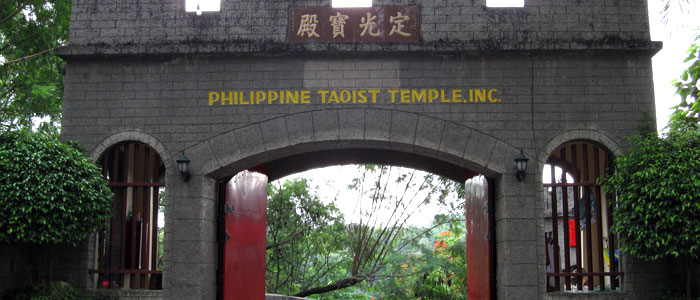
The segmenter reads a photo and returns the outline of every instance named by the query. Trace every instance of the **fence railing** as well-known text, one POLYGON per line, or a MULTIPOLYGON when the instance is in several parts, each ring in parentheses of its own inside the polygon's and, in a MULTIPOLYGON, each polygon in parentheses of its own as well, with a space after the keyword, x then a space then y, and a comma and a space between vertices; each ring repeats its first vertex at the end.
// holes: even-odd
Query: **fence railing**
POLYGON ((616 290, 620 287, 621 279, 624 274, 620 269, 619 251, 615 250, 615 236, 609 232, 613 219, 614 197, 606 195, 604 190, 597 182, 604 174, 609 165, 610 159, 604 150, 586 143, 579 142, 560 147, 548 160, 551 176, 551 182, 544 184, 547 207, 546 211, 545 240, 547 268, 547 291, 563 291, 581 290, 585 291, 616 290), (562 175, 555 179, 557 173, 562 175))

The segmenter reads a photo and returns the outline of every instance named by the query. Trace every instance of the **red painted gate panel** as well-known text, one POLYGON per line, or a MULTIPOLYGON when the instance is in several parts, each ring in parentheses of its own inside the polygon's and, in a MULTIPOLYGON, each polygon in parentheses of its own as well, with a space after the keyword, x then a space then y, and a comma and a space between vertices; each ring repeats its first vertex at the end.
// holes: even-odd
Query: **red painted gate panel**
POLYGON ((490 300, 492 296, 491 273, 492 275, 491 258, 491 242, 489 206, 489 185, 487 179, 480 175, 466 181, 465 186, 467 233, 467 292, 469 300, 490 300))
POLYGON ((224 250, 222 255, 223 263, 223 300, 264 300, 265 296, 266 223, 267 193, 267 183, 268 179, 266 175, 255 172, 244 171, 238 174, 226 184, 225 195, 225 235, 224 250))

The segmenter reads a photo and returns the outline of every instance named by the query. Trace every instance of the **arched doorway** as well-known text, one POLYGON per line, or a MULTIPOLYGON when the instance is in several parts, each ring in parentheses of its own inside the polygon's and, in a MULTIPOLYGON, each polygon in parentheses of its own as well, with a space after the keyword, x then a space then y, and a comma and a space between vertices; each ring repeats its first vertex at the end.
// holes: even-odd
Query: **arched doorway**
POLYGON ((493 181, 468 169, 432 158, 405 152, 364 148, 366 149, 341 149, 309 152, 280 158, 239 173, 232 177, 222 180, 219 185, 220 216, 219 237, 221 244, 219 250, 220 273, 219 290, 221 299, 264 299, 265 289, 265 219, 267 200, 267 182, 289 174, 318 167, 338 164, 363 163, 402 165, 431 172, 466 184, 464 197, 466 198, 467 236, 468 291, 470 299, 492 299, 495 280, 494 239, 495 232, 493 190, 493 181))
POLYGON ((547 291, 572 290, 592 291, 597 290, 615 290, 620 288, 622 274, 620 265, 619 252, 616 248, 615 237, 609 230, 613 220, 612 210, 614 206, 615 197, 606 193, 600 182, 611 169, 612 153, 598 144, 582 140, 566 142, 556 148, 549 156, 546 162, 543 179, 545 206, 545 234, 547 273, 547 291))
POLYGON ((159 232, 158 216, 160 205, 160 193, 165 184, 165 165, 157 151, 147 144, 136 141, 127 141, 111 146, 97 159, 102 168, 102 173, 114 195, 112 207, 113 213, 108 229, 98 234, 95 247, 96 251, 95 268, 88 271, 95 275, 95 287, 105 288, 146 289, 162 289, 161 270, 158 252, 159 240, 158 236, 159 232))

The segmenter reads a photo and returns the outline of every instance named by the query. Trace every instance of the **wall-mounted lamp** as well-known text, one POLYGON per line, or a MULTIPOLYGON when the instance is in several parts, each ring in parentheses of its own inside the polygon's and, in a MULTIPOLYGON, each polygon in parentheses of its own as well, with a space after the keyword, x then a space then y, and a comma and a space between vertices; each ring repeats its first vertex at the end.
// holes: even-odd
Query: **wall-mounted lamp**
POLYGON ((520 154, 514 159, 516 163, 517 170, 516 175, 517 180, 521 182, 524 181, 526 173, 527 167, 527 163, 529 160, 524 154, 522 149, 521 148, 520 154))
POLYGON ((184 182, 187 182, 190 178, 190 173, 188 169, 188 166, 190 162, 189 158, 185 155, 184 150, 180 158, 176 160, 178 169, 180 173, 182 176, 184 182))

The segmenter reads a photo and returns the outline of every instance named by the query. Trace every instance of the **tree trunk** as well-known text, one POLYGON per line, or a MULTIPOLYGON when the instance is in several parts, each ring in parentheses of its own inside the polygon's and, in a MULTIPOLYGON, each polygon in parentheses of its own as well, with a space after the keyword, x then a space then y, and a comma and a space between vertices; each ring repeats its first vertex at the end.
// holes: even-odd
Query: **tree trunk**
POLYGON ((312 288, 298 293, 293 296, 298 297, 303 298, 312 295, 325 293, 346 288, 361 283, 364 279, 353 277, 348 277, 350 278, 345 278, 334 282, 330 284, 325 286, 312 288))
POLYGON ((685 262, 684 262, 686 274, 685 290, 686 294, 686 298, 687 300, 691 300, 692 298, 692 279, 693 263, 693 259, 689 256, 691 255, 685 255, 684 257, 685 262))
POLYGON ((9 247, 11 247, 13 255, 12 259, 15 261, 13 263, 17 276, 14 277, 14 281, 13 288, 23 288, 29 286, 33 286, 35 282, 32 267, 30 263, 31 259, 27 259, 28 253, 28 248, 24 245, 14 245, 9 247))
POLYGON ((49 247, 48 250, 48 256, 45 258, 48 258, 48 278, 49 282, 55 281, 54 280, 54 252, 55 252, 53 247, 49 247))

